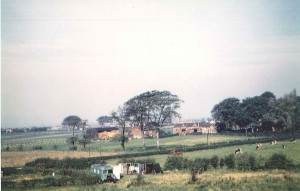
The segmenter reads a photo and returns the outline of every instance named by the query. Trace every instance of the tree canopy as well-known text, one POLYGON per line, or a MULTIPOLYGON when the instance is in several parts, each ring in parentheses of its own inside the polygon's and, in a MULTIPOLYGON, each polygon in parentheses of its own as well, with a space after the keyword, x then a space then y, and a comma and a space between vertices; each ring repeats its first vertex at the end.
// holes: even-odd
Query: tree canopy
POLYGON ((69 140, 72 140, 70 141, 73 145, 74 146, 76 141, 74 131, 76 127, 79 128, 81 127, 82 123, 82 122, 81 118, 75 115, 71 115, 65 118, 64 119, 62 123, 62 125, 67 126, 70 128, 72 128, 73 133, 73 137, 69 140))
POLYGON ((147 91, 130 99, 124 103, 124 108, 126 117, 131 119, 134 123, 140 127, 142 132, 144 131, 144 127, 150 124, 154 125, 154 126, 158 127, 166 123, 170 123, 173 118, 180 117, 180 115, 177 111, 180 107, 180 105, 183 101, 176 95, 172 94, 168 91, 160 91, 155 90, 151 91, 147 91))
POLYGON ((250 97, 246 98, 241 101, 236 98, 229 98, 225 99, 219 103, 214 106, 211 112, 214 119, 221 128, 223 123, 228 130, 228 128, 237 127, 241 128, 256 127, 263 130, 286 129, 295 129, 297 125, 296 121, 300 119, 300 102, 295 90, 288 94, 280 98, 276 99, 275 95, 270 92, 266 92, 258 96, 250 97))

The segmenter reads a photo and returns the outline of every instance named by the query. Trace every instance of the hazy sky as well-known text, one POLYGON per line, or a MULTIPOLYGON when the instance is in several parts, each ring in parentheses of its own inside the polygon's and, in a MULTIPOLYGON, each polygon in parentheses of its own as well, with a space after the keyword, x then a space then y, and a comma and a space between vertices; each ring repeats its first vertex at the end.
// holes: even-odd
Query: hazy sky
POLYGON ((183 119, 197 119, 210 116, 210 112, 214 105, 229 97, 245 98, 259 95, 266 91, 270 91, 280 97, 296 88, 299 95, 300 87, 300 1, 294 0, 271 1, 255 0, 248 1, 176 0, 129 0, 2 0, 1 15, 2 48, 1 79, 2 83, 1 110, 2 127, 17 127, 37 125, 59 125, 67 115, 77 115, 83 119, 87 119, 93 124, 99 116, 108 115, 119 106, 132 97, 149 90, 168 90, 185 101, 180 110, 183 119))

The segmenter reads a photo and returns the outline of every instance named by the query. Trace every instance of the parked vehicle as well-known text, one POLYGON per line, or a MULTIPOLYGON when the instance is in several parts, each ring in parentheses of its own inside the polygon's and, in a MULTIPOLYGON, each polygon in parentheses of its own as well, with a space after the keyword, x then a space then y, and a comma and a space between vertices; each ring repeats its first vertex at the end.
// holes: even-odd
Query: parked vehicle
POLYGON ((115 166, 114 167, 114 171, 118 172, 121 174, 149 174, 162 173, 161 167, 160 167, 159 163, 122 163, 115 166))
POLYGON ((99 164, 95 164, 91 165, 91 173, 98 177, 99 177, 102 182, 116 182, 117 178, 116 177, 113 173, 113 167, 109 166, 107 166, 99 164))

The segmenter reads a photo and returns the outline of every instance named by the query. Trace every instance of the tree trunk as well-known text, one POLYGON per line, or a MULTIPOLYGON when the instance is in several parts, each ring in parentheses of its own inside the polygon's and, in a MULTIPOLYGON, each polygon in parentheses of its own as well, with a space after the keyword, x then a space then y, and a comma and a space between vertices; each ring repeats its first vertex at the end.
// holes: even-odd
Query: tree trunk
POLYGON ((75 143, 74 139, 75 135, 74 132, 75 126, 73 126, 73 136, 72 143, 74 147, 75 143))
POLYGON ((209 128, 207 128, 207 145, 209 145, 209 128))
POLYGON ((159 128, 157 128, 157 150, 160 150, 160 137, 159 132, 160 134, 159 128))
POLYGON ((143 149, 146 150, 145 143, 144 130, 142 130, 142 139, 143 149))
POLYGON ((121 145, 124 152, 125 149, 125 139, 124 134, 121 138, 121 145))

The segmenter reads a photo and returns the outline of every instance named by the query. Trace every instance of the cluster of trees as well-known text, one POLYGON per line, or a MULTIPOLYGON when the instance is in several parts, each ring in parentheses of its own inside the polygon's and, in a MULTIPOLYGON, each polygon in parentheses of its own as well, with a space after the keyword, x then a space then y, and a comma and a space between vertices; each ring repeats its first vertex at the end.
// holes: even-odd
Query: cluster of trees
POLYGON ((294 130, 299 127, 300 117, 300 97, 296 95, 296 90, 293 90, 291 93, 287 94, 282 97, 277 99, 274 94, 270 92, 266 92, 259 96, 251 97, 246 98, 240 101, 238 98, 227 98, 222 101, 214 106, 211 112, 213 119, 217 122, 216 124, 219 130, 226 129, 231 129, 235 128, 244 129, 252 128, 252 130, 260 131, 261 130, 269 131, 284 130, 294 130))
POLYGON ((178 96, 173 94, 168 91, 160 91, 154 90, 152 91, 148 91, 134 97, 130 99, 117 109, 119 110, 112 113, 113 118, 115 119, 122 128, 121 144, 124 150, 125 148, 124 144, 125 140, 125 126, 127 121, 129 121, 135 125, 141 127, 143 148, 145 149, 145 142, 144 131, 145 127, 149 126, 157 128, 157 149, 159 149, 159 127, 166 123, 170 123, 174 117, 179 119, 180 115, 177 111, 180 107, 181 103, 183 102, 178 96))
MULTIPOLYGON (((117 111, 113 111, 110 116, 102 116, 97 119, 100 125, 115 120, 120 128, 121 132, 121 139, 120 139, 122 148, 125 149, 125 127, 128 122, 141 128, 142 135, 143 147, 145 149, 144 129, 149 126, 157 128, 157 147, 159 150, 159 129, 163 124, 171 122, 173 118, 179 118, 180 114, 176 111, 180 108, 180 105, 183 101, 176 95, 173 94, 168 91, 160 91, 155 90, 151 91, 148 91, 138 95, 126 101, 123 105, 118 107, 117 111)), ((88 144, 88 136, 84 135, 81 141, 74 135, 74 129, 84 128, 86 124, 86 121, 82 121, 80 117, 72 115, 65 118, 63 121, 62 125, 70 127, 73 131, 73 136, 67 140, 74 146, 77 141, 81 142, 85 147, 84 143, 88 144)))

